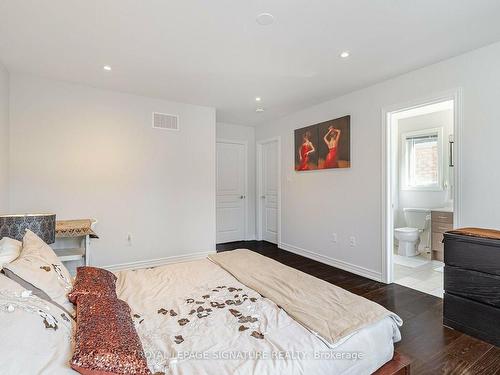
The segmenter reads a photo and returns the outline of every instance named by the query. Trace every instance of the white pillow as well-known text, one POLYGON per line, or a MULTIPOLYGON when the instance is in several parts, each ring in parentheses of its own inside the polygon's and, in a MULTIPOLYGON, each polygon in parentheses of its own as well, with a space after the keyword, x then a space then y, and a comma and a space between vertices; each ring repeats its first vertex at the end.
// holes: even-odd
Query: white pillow
POLYGON ((9 263, 18 258, 20 254, 22 247, 22 243, 14 239, 7 237, 5 237, 0 240, 0 269, 4 266, 2 265, 9 263))
POLYGON ((47 295, 56 303, 61 306, 73 315, 73 304, 68 300, 67 295, 72 289, 72 280, 70 274, 54 252, 46 243, 30 230, 26 230, 23 240, 23 244, 21 253, 17 259, 10 263, 4 266, 8 277, 12 273, 23 281, 41 290, 47 295))
POLYGON ((76 373, 70 368, 69 363, 72 353, 72 340, 74 324, 71 318, 55 306, 40 299, 4 276, 0 274, 0 340, 2 344, 0 350, 0 374, 44 374, 75 375, 76 373))

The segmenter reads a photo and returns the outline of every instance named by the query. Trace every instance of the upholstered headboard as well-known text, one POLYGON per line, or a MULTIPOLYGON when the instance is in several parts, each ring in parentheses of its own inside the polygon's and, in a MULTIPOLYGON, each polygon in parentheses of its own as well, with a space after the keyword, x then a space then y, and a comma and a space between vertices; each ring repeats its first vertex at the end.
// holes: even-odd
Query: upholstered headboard
POLYGON ((50 244, 55 242, 55 230, 56 214, 22 214, 20 215, 0 215, 0 239, 4 237, 9 237, 21 241, 27 228, 40 237, 46 243, 50 244))

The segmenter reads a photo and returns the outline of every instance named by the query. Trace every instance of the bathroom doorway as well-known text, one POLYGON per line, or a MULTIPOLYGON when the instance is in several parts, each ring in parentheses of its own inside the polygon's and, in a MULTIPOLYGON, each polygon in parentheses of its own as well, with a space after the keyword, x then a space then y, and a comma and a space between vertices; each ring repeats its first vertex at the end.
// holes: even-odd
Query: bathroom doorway
POLYGON ((443 298, 443 286, 444 250, 442 242, 443 233, 458 226, 458 212, 459 208, 458 193, 458 144, 460 132, 460 91, 451 94, 407 105, 399 106, 384 112, 386 124, 385 145, 385 199, 384 226, 385 252, 384 271, 385 281, 389 283, 393 282, 438 297, 443 298))

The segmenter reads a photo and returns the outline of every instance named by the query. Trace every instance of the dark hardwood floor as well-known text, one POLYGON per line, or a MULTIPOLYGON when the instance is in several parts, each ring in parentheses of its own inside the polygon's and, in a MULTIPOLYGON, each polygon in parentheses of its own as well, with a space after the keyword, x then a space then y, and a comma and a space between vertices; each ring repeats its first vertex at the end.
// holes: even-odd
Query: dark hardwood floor
POLYGON ((282 263, 317 277, 376 302, 396 313, 403 319, 404 323, 401 328, 402 340, 396 344, 396 350, 412 358, 411 374, 476 374, 489 375, 500 374, 500 348, 443 326, 442 321, 442 299, 405 287, 395 284, 388 285, 365 278, 280 249, 276 245, 262 241, 243 241, 217 245, 217 251, 225 251, 240 248, 247 248, 274 259, 282 263))

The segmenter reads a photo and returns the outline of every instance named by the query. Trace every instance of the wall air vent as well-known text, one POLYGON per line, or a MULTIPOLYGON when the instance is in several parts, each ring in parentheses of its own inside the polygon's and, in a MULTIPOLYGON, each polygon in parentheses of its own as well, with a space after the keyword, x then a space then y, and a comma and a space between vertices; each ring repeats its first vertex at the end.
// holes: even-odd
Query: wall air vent
POLYGON ((153 112, 153 128, 157 129, 172 130, 179 130, 179 116, 175 115, 153 112))

